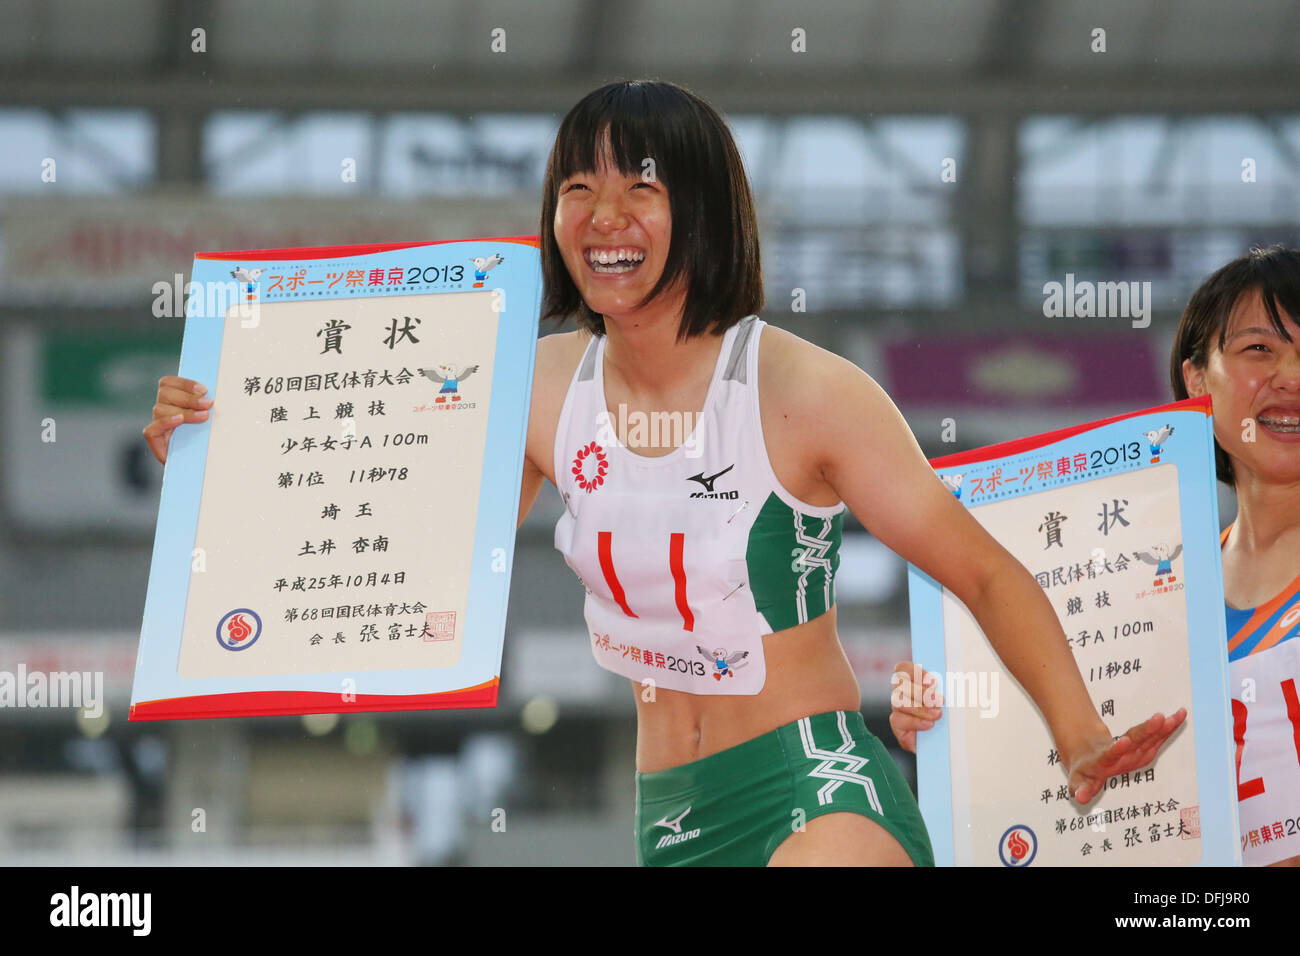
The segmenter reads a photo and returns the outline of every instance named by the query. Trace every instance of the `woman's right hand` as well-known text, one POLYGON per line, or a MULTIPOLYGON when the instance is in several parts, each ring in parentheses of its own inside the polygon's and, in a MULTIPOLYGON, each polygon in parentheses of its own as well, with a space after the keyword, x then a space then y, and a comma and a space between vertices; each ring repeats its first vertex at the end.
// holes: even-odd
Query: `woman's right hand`
POLYGON ((150 448, 160 463, 165 464, 171 432, 179 425, 186 422, 200 423, 207 420, 213 400, 204 396, 207 390, 206 386, 192 380, 175 376, 164 376, 159 382, 157 402, 153 408, 153 421, 143 429, 143 434, 150 448))
POLYGON ((892 678, 890 726, 900 746, 909 752, 916 753, 916 731, 930 729, 942 715, 942 694, 935 675, 927 672, 911 661, 901 661, 896 665, 892 678), (922 706, 928 702, 937 706, 922 706))

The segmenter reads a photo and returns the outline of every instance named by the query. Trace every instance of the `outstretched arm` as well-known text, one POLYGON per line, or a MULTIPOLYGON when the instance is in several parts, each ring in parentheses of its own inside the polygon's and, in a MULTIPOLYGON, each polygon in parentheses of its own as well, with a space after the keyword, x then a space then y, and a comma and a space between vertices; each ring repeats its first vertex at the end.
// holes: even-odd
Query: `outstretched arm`
POLYGON ((1035 702, 1049 726, 1076 799, 1086 804, 1105 788, 1107 777, 1145 765, 1181 721, 1185 711, 1168 718, 1157 714, 1115 742, 1094 706, 1052 606, 1030 573, 964 509, 936 476, 898 410, 877 383, 854 364, 823 349, 805 351, 797 381, 808 384, 797 413, 822 474, 856 516, 884 544, 950 589, 973 614, 1001 661, 1035 702))

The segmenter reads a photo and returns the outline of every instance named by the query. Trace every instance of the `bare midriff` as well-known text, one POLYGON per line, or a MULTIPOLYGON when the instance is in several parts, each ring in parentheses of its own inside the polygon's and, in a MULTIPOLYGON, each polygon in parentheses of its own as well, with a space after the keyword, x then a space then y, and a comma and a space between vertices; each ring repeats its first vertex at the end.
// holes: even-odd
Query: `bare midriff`
POLYGON ((836 633, 836 606, 813 620, 763 637, 767 681, 757 695, 700 695, 633 684, 638 713, 636 770, 649 773, 696 761, 762 735, 802 717, 824 712, 861 709, 860 689, 836 633))

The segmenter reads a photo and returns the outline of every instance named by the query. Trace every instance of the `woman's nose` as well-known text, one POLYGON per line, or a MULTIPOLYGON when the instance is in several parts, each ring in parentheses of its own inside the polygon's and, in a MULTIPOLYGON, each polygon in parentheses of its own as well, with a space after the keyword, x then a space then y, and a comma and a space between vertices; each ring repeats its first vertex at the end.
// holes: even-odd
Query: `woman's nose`
POLYGON ((610 229, 620 228, 624 225, 625 217, 621 196, 615 195, 605 195, 598 197, 592 212, 592 222, 597 228, 610 229))
POLYGON ((1280 388, 1288 388, 1294 391, 1300 391, 1300 342, 1292 343, 1292 347, 1285 350, 1273 376, 1273 386, 1280 388))

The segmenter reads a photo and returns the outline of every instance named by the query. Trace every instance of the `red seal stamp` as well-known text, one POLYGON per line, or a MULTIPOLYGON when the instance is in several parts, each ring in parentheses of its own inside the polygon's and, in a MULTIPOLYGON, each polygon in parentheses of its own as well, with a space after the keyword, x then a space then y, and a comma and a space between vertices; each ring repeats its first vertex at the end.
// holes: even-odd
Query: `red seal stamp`
POLYGON ((456 611, 440 611, 426 613, 426 623, 423 635, 425 642, 444 641, 454 640, 455 634, 456 611))
POLYGON ((1189 806, 1180 809, 1181 822, 1187 832, 1181 834, 1183 840, 1200 839, 1199 805, 1189 806))

